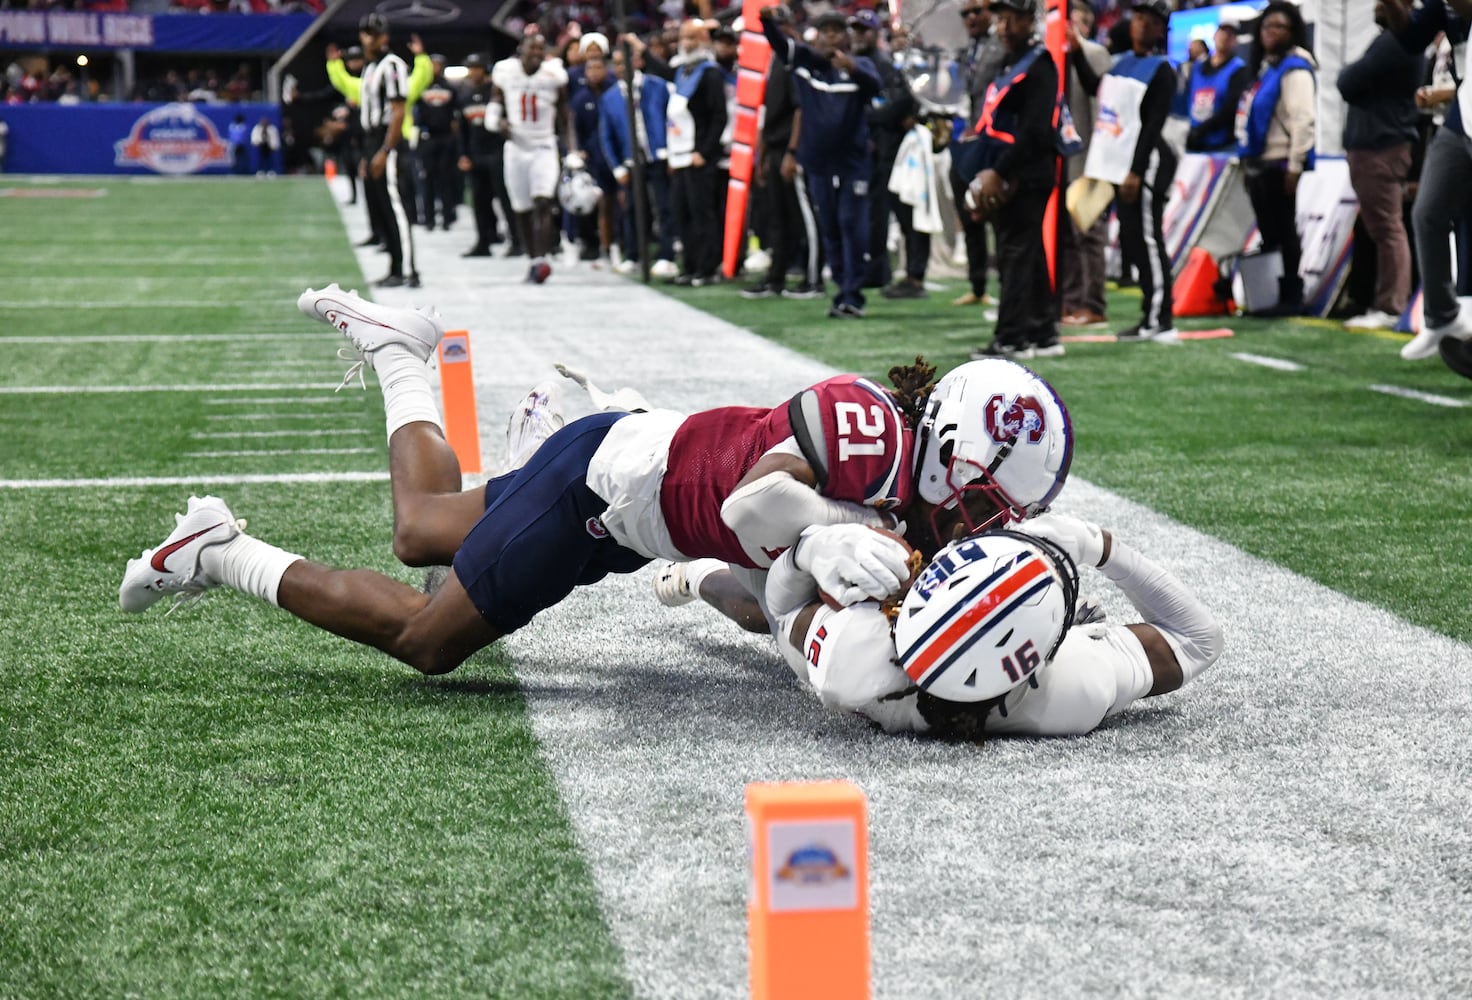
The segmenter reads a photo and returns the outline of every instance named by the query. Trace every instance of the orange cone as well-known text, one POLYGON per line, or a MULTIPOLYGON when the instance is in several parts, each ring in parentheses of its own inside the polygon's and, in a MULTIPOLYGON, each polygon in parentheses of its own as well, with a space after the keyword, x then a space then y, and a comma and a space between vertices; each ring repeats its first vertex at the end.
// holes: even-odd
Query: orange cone
POLYGON ((325 177, 329 182, 335 179, 338 173, 336 161, 332 158, 327 158, 324 164, 324 173, 325 177))
POLYGON ((1217 284, 1220 276, 1216 262, 1206 250, 1196 247, 1189 251, 1187 261, 1173 287, 1173 314, 1178 317, 1223 315, 1229 311, 1229 305, 1217 295, 1217 284))

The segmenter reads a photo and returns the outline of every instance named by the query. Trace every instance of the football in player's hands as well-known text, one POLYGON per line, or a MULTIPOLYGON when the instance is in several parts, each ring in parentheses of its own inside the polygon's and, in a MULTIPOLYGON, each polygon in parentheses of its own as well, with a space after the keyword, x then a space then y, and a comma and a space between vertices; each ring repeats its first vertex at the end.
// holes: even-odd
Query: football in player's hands
POLYGON ((881 527, 850 525, 845 528, 860 528, 890 541, 900 549, 882 542, 872 548, 864 543, 868 539, 850 531, 849 535, 854 541, 854 557, 860 566, 866 565, 866 555, 871 554, 893 572, 898 566, 891 559, 903 552, 903 571, 888 577, 870 562, 869 569, 879 586, 867 586, 855 579, 827 580, 819 579, 819 597, 830 607, 836 610, 866 600, 882 600, 903 595, 915 581, 924 565, 923 556, 900 534, 881 527), (898 584, 891 589, 885 586, 892 579, 898 579, 898 584), (878 594, 874 590, 888 589, 888 593, 878 594))

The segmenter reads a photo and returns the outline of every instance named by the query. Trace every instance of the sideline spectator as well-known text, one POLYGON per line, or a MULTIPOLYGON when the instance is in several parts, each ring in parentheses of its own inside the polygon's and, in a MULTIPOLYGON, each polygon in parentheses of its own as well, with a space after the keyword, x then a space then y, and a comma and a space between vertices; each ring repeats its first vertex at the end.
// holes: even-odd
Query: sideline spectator
MULTIPOLYGON (((766 279, 743 290, 743 297, 755 299, 775 296, 808 299, 823 295, 820 252, 820 239, 804 176, 796 158, 796 133, 800 113, 790 71, 781 59, 770 59, 754 172, 755 186, 764 189, 763 205, 766 212, 765 240, 770 260, 766 279), (803 278, 792 290, 785 285, 792 260, 801 259, 803 278)), ((783 26, 792 24, 792 14, 784 4, 770 8, 772 21, 783 26)))
POLYGON ((449 230, 457 220, 459 186, 456 174, 457 156, 462 145, 460 96, 443 76, 448 61, 443 54, 430 55, 433 77, 414 105, 414 117, 417 130, 417 155, 423 175, 423 220, 426 230, 435 229, 437 211, 444 230, 449 230))
MULTIPOLYGON (((1467 116, 1472 103, 1467 81, 1472 62, 1464 62, 1461 81, 1445 113, 1444 122, 1426 149, 1413 214, 1413 232, 1424 293, 1422 330, 1400 350, 1404 360, 1418 360, 1436 356, 1443 338, 1472 339, 1472 313, 1459 305, 1453 275, 1449 234, 1453 227, 1465 220, 1472 205, 1472 141, 1467 116)), ((1379 7, 1390 30, 1410 53, 1424 50, 1441 30, 1455 50, 1466 46, 1472 3, 1456 0, 1449 11, 1446 0, 1426 0, 1413 12, 1408 0, 1381 0, 1379 7)))
MULTIPOLYGON (((992 17, 983 0, 968 0, 960 11, 970 41, 958 56, 965 69, 967 92, 970 98, 970 110, 962 143, 973 141, 977 122, 981 115, 986 91, 1001 67, 1006 54, 1001 43, 991 36, 992 17)), ((958 167, 959 150, 953 146, 950 180, 964 238, 970 289, 952 301, 955 306, 980 305, 987 301, 986 292, 988 257, 986 226, 965 210, 966 187, 970 178, 963 177, 958 167)))
POLYGON ((237 113, 228 128, 227 137, 232 152, 232 174, 244 176, 250 174, 250 150, 251 130, 243 114, 237 113))
POLYGON ((280 132, 268 117, 263 116, 251 131, 251 143, 255 156, 256 174, 274 176, 281 171, 281 151, 282 145, 280 132))
MULTIPOLYGON (((641 72, 643 44, 633 36, 627 36, 634 54, 633 88, 637 95, 634 129, 645 166, 643 173, 645 184, 644 213, 645 233, 657 229, 658 255, 650 270, 652 277, 674 277, 679 273, 674 261, 674 234, 666 144, 669 91, 664 80, 641 72)), ((628 92, 623 49, 614 50, 613 67, 617 86, 609 88, 602 97, 599 131, 604 155, 621 190, 623 228, 622 244, 625 260, 621 270, 631 274, 650 248, 639 243, 639 220, 636 215, 637 199, 633 196, 634 168, 634 146, 629 131, 628 92)))
MULTIPOLYGON (((1406 52, 1392 35, 1382 30, 1361 57, 1341 70, 1336 84, 1347 106, 1343 139, 1352 185, 1360 204, 1360 217, 1376 248, 1377 276, 1372 309, 1345 322, 1352 329, 1393 329, 1409 300, 1412 275, 1411 253, 1403 215, 1404 193, 1412 162, 1412 145, 1418 136, 1414 94, 1426 70, 1421 54, 1406 52)), ((1384 28, 1384 14, 1377 11, 1376 22, 1384 28)))
POLYGON ((607 163, 600 138, 603 96, 615 89, 604 53, 599 49, 589 53, 583 61, 583 84, 573 92, 570 101, 572 121, 579 149, 583 152, 586 168, 597 183, 602 194, 596 213, 578 218, 575 224, 582 245, 582 259, 594 261, 600 266, 612 266, 610 257, 618 209, 617 195, 619 187, 607 163))
POLYGON ((920 122, 915 112, 902 123, 905 129, 887 187, 891 205, 903 234, 905 276, 880 292, 886 299, 926 299, 925 278, 931 252, 931 236, 944 231, 936 174, 934 136, 928 124, 920 122))
POLYGON ((456 166, 467 176, 476 228, 476 242, 461 257, 490 257, 492 246, 502 241, 494 203, 499 202, 512 237, 509 256, 519 256, 525 252, 516 236, 516 227, 507 195, 503 171, 505 137, 498 126, 501 109, 497 109, 497 121, 488 121, 488 109, 493 93, 486 56, 474 52, 465 58, 467 76, 460 98, 462 114, 462 154, 456 166))
POLYGON ((996 233, 1000 296, 994 339, 987 348, 973 352, 972 358, 1058 356, 1064 353, 1056 328, 1056 311, 1042 234, 1045 211, 1056 182, 1055 116, 1058 90, 1058 69, 1044 46, 1034 41, 1035 0, 991 0, 997 38, 1005 50, 1006 60, 986 93, 978 127, 983 169, 969 185, 970 202, 978 214, 991 220, 996 233))
POLYGON ((712 56, 708 29, 701 20, 686 20, 679 29, 678 66, 656 59, 652 52, 646 53, 647 71, 671 81, 671 92, 667 109, 667 145, 671 182, 672 205, 676 228, 684 244, 684 271, 674 279, 674 284, 699 287, 720 282, 719 267, 721 255, 716 174, 727 117, 724 76, 712 56))
MULTIPOLYGON (((889 284, 892 276, 887 243, 892 200, 888 192, 889 179, 903 138, 918 111, 918 105, 904 76, 894 64, 894 60, 882 44, 880 18, 873 10, 856 11, 848 20, 855 55, 868 58, 874 65, 881 82, 881 92, 873 101, 867 115, 873 147, 869 231, 869 266, 864 286, 883 288, 889 284)), ((906 283, 899 297, 924 297, 923 284, 906 283)))
MULTIPOLYGON (((1070 213, 1064 212, 1059 227, 1060 242, 1059 265, 1060 270, 1061 324, 1068 327, 1082 327, 1106 323, 1106 250, 1108 242, 1108 218, 1102 214, 1088 230, 1080 232, 1070 213)), ((1070 113, 1083 144, 1083 150, 1066 161, 1065 186, 1082 177, 1096 117, 1097 103, 1092 91, 1084 87, 1074 60, 1081 58, 1096 78, 1109 70, 1112 60, 1105 46, 1091 40, 1096 16, 1086 0, 1072 0, 1070 7, 1071 53, 1077 53, 1067 64, 1066 94, 1070 113)))
POLYGON ((793 39, 764 7, 761 22, 775 58, 781 58, 791 71, 802 115, 796 142, 796 159, 807 175, 809 194, 815 208, 827 261, 838 288, 828 314, 830 318, 863 318, 865 301, 862 291, 868 264, 869 199, 871 172, 867 110, 870 102, 881 90, 881 81, 869 58, 849 54, 850 39, 846 19, 834 11, 816 18, 817 37, 811 46, 793 39))
MULTIPOLYGON (((1162 50, 1166 38, 1170 11, 1167 0, 1135 0, 1129 20, 1130 51, 1121 54, 1097 86, 1099 111, 1085 166, 1085 176, 1117 185, 1117 211, 1123 256, 1138 266, 1143 312, 1139 323, 1119 333, 1120 340, 1175 342, 1170 263, 1163 238, 1163 216, 1177 164, 1176 155, 1163 134, 1178 80, 1162 50)), ((1072 61, 1086 90, 1095 82, 1091 68, 1077 56, 1072 61)))
POLYGON ((1235 20, 1223 19, 1214 35, 1215 50, 1209 58, 1196 64, 1190 76, 1189 115, 1190 128, 1186 141, 1186 151, 1204 153, 1230 152, 1235 150, 1234 117, 1250 78, 1250 72, 1245 62, 1236 54, 1239 26, 1235 20))
POLYGON ((1275 315, 1298 315, 1302 309, 1303 282, 1299 274, 1301 246, 1296 224, 1296 195, 1301 172, 1312 167, 1316 112, 1315 62, 1307 47, 1306 27, 1296 4, 1275 0, 1265 8, 1258 25, 1250 69, 1254 83, 1245 94, 1238 115, 1238 149, 1264 252, 1280 251, 1282 260, 1278 305, 1270 312, 1275 315))

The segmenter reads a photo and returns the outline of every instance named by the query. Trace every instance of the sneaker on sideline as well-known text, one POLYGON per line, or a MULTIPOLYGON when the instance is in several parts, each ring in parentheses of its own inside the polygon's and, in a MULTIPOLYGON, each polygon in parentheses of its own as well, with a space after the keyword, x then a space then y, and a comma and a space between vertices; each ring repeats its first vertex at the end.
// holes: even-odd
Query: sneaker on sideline
POLYGON ((665 279, 672 278, 679 274, 679 269, 674 261, 667 259, 660 259, 651 264, 651 276, 656 278, 665 279))
POLYGON ((1363 330, 1393 330, 1399 321, 1399 316, 1382 311, 1372 309, 1361 315, 1346 319, 1343 324, 1346 329, 1363 330))
POLYGON ((1472 339, 1472 317, 1464 305, 1452 321, 1440 327, 1424 327, 1409 342, 1402 346, 1400 353, 1402 359, 1410 361, 1426 359, 1438 354, 1441 341, 1448 337, 1463 340, 1472 339))

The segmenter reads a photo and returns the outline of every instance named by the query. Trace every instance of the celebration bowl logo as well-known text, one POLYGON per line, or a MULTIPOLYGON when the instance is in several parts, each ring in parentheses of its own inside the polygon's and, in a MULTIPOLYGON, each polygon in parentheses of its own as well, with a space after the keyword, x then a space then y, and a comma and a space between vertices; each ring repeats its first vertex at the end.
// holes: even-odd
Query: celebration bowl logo
POLYGON ((824 885, 848 879, 851 874, 849 868, 842 863, 834 851, 820 844, 810 844, 794 850, 776 873, 778 881, 806 885, 824 885))
POLYGON ((115 143, 116 166, 141 166, 162 174, 179 175, 195 173, 210 166, 229 165, 231 158, 227 145, 221 138, 214 124, 192 104, 174 103, 151 110, 135 121, 128 137, 115 143))

